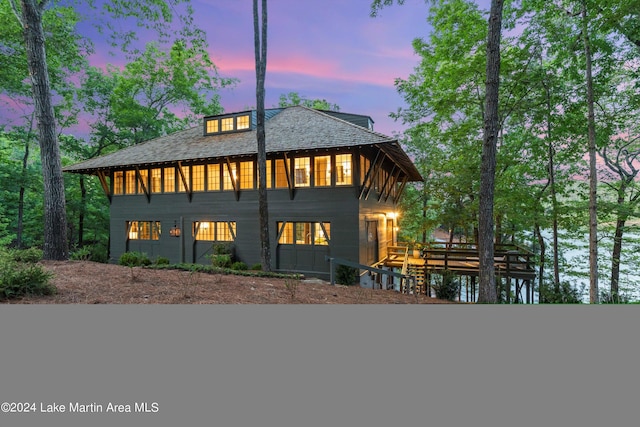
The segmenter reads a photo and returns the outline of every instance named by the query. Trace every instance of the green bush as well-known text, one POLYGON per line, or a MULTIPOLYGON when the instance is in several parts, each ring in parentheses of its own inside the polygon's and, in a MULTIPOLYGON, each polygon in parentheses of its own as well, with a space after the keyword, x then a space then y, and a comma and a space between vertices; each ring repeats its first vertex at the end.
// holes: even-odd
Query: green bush
POLYGON ((215 254, 211 256, 212 264, 215 267, 224 268, 228 268, 231 266, 232 262, 231 255, 229 254, 215 254))
POLYGON ((169 265, 170 263, 170 262, 169 258, 158 256, 155 261, 154 264, 157 265, 169 265))
POLYGON ((231 264, 230 268, 233 270, 248 270, 248 267, 246 263, 239 261, 231 264))
POLYGON ((79 248, 71 252, 70 257, 70 259, 78 261, 87 261, 91 260, 91 251, 89 247, 82 247, 84 248, 79 248))
POLYGON ((36 251, 29 251, 26 256, 23 251, 12 251, 9 253, 5 252, 0 254, 0 300, 16 298, 33 295, 51 295, 56 292, 56 288, 49 283, 52 274, 44 270, 42 266, 35 263, 36 251), (28 261, 15 261, 17 252, 22 252, 17 258, 28 261))
POLYGON ((36 248, 28 248, 30 249, 14 250, 10 251, 9 253, 13 261, 24 263, 36 263, 42 260, 43 254, 43 250, 36 248))
POLYGON ((434 284, 431 287, 435 290, 436 298, 444 300, 453 301, 458 297, 459 282, 455 279, 455 274, 449 271, 444 271, 442 275, 442 279, 440 283, 434 284))
POLYGON ((148 266, 152 264, 151 260, 148 257, 145 253, 137 252, 124 252, 120 257, 117 264, 129 267, 144 266, 148 266))
POLYGON ((343 285, 350 286, 355 285, 358 277, 358 269, 349 266, 343 265, 338 265, 336 269, 336 282, 343 285))
POLYGON ((251 266, 250 270, 259 271, 263 270, 262 269, 262 264, 260 263, 256 263, 251 266))

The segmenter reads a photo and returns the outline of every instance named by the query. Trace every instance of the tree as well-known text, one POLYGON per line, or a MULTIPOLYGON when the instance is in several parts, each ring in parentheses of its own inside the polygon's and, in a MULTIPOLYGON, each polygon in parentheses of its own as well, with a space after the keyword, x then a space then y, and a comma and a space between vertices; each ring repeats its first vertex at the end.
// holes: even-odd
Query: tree
POLYGON ((309 108, 323 110, 336 111, 340 111, 340 107, 336 104, 330 103, 324 99, 307 99, 302 97, 296 92, 290 92, 287 94, 281 94, 279 98, 279 102, 278 107, 283 108, 291 106, 301 105, 309 108))
POLYGON ((14 0, 9 0, 17 18, 23 28, 29 72, 31 77, 33 96, 36 109, 36 116, 41 154, 42 168, 44 187, 44 235, 43 258, 49 260, 64 260, 68 258, 67 227, 63 177, 61 167, 60 152, 57 139, 54 109, 52 100, 47 59, 45 48, 45 36, 42 24, 42 15, 48 0, 21 0, 19 9, 14 0))
POLYGON ((479 198, 479 236, 478 240, 479 258, 479 288, 478 303, 497 303, 494 262, 494 223, 493 212, 495 180, 496 151, 499 129, 498 103, 499 97, 500 65, 500 40, 501 36, 503 0, 492 0, 489 19, 487 50, 485 115, 479 198))
POLYGON ((259 206, 259 219, 261 250, 261 262, 263 271, 271 271, 271 260, 269 230, 268 205, 266 183, 266 149, 264 100, 265 96, 265 81, 267 58, 267 0, 261 0, 261 7, 258 6, 258 0, 253 0, 254 37, 256 80, 257 125, 256 126, 258 174, 259 178, 258 192, 259 206), (259 8, 261 13, 259 16, 259 8))

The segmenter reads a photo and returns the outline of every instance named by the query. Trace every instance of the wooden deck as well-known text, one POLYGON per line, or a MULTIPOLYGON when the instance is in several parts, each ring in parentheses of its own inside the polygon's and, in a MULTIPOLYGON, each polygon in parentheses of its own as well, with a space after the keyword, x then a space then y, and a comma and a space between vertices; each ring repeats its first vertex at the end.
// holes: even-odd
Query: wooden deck
MULTIPOLYGON (((421 252, 422 257, 413 257, 412 251, 408 251, 407 260, 405 264, 406 247, 402 246, 388 247, 388 255, 384 263, 386 267, 405 268, 409 265, 424 269, 427 274, 440 274, 444 271, 450 271, 460 275, 471 276, 479 276, 479 256, 476 244, 429 242, 421 252)), ((533 280, 536 276, 533 254, 525 249, 514 245, 496 245, 494 256, 495 273, 497 277, 514 278, 525 280, 533 280)))

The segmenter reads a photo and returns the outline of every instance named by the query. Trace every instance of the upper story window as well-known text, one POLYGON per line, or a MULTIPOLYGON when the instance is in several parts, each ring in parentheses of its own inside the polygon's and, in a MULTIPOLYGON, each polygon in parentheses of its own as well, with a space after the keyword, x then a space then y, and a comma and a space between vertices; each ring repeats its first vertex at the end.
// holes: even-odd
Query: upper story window
POLYGON ((228 116, 221 116, 205 118, 205 135, 233 132, 250 130, 251 126, 250 113, 245 113, 228 116))

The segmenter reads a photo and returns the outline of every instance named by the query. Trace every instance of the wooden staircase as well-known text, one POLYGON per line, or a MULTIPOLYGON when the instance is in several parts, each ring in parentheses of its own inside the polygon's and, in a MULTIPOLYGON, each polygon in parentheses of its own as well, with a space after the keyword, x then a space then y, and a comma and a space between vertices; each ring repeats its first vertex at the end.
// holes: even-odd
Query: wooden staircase
POLYGON ((412 264, 410 262, 408 265, 408 275, 414 277, 415 281, 415 292, 418 294, 424 294, 426 291, 426 282, 425 269, 423 265, 412 264))

